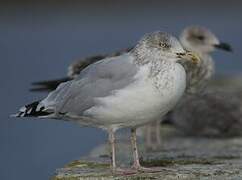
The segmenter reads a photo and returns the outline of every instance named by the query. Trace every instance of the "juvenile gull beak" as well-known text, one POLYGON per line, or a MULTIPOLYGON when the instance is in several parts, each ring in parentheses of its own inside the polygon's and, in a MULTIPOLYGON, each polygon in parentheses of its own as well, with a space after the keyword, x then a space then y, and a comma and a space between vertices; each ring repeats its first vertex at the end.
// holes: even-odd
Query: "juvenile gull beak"
POLYGON ((222 43, 216 44, 213 46, 216 47, 216 48, 231 52, 233 51, 231 46, 227 43, 226 43, 220 42, 222 43))
POLYGON ((197 54, 193 52, 188 51, 184 53, 177 53, 177 57, 181 59, 189 60, 190 61, 194 64, 199 64, 200 63, 200 59, 198 55, 197 54))

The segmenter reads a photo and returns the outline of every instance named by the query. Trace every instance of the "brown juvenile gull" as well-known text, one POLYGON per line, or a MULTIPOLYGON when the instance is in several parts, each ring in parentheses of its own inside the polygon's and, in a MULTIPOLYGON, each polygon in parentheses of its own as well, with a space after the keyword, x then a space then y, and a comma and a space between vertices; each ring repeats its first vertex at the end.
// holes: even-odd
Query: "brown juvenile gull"
MULTIPOLYGON (((196 122, 201 125, 201 130, 203 126, 207 126, 210 124, 206 123, 213 117, 209 117, 206 121, 205 117, 203 121, 201 120, 202 112, 205 114, 208 112, 206 111, 202 111, 206 108, 201 107, 199 113, 189 113, 194 110, 190 106, 191 104, 195 105, 197 102, 195 101, 200 101, 199 98, 203 97, 202 93, 207 93, 205 92, 215 72, 215 67, 213 59, 210 55, 215 49, 215 48, 219 48, 228 51, 232 51, 232 48, 226 43, 221 43, 218 39, 212 32, 205 28, 197 26, 192 26, 185 29, 181 35, 180 41, 185 49, 193 51, 197 53, 200 57, 201 61, 200 66, 197 66, 189 71, 189 66, 191 65, 185 65, 185 69, 188 70, 187 77, 188 78, 186 95, 182 99, 178 106, 170 113, 168 118, 163 121, 163 122, 172 124, 176 127, 180 129, 181 131, 188 132, 187 128, 188 130, 195 133, 195 127, 193 131, 191 126, 184 127, 189 124, 190 120, 191 122, 190 126, 196 122), (184 114, 190 114, 189 118, 184 114), (189 100, 192 100, 196 102, 190 102, 189 100), (204 123, 202 126, 201 124, 204 123)), ((213 96, 215 100, 216 98, 215 94, 216 90, 212 94, 207 92, 210 95, 204 95, 204 101, 209 102, 209 99, 213 98, 205 98, 213 96)), ((219 98, 223 96, 220 92, 219 98)), ((214 110, 211 108, 210 112, 214 110)), ((216 115, 212 118, 215 119, 216 115)), ((201 135, 204 134, 200 131, 201 135)), ((223 105, 220 103, 220 107, 223 105)), ((196 133, 199 134, 198 130, 196 133)), ((222 102, 222 100, 219 101, 222 102)))
POLYGON ((179 104, 179 108, 177 108, 171 116, 173 125, 185 135, 196 136, 224 137, 238 136, 242 136, 242 78, 241 74, 239 75, 230 75, 216 76, 209 84, 206 92, 197 94, 196 96, 190 96, 181 104, 179 104), (187 110, 187 109, 189 109, 189 114, 187 110))
POLYGON ((211 56, 211 54, 214 50, 219 48, 220 49, 227 51, 232 51, 232 49, 230 45, 226 43, 220 42, 218 39, 211 31, 204 27, 198 26, 191 26, 184 29, 180 36, 180 41, 184 48, 187 50, 195 52, 199 55, 201 61, 200 65, 195 68, 191 68, 190 69, 189 64, 185 66, 189 73, 187 75, 188 80, 189 84, 187 86, 187 92, 190 93, 195 93, 202 92, 207 85, 208 83, 211 79, 215 72, 215 67, 214 62, 211 56))
MULTIPOLYGON (((215 90, 219 88, 229 92, 238 92, 238 93, 242 91, 242 74, 240 73, 238 73, 233 74, 224 74, 216 75, 209 83, 209 89, 213 89, 215 90)), ((242 101, 242 97, 240 94, 239 97, 242 101)))
MULTIPOLYGON (((226 137, 237 136, 242 135, 242 105, 241 98, 238 98, 237 94, 227 91, 216 89, 218 90, 210 90, 203 93, 199 93, 195 95, 189 96, 179 104, 175 111, 172 112, 171 119, 172 123, 182 134, 190 136, 196 136, 219 137, 226 137)), ((240 97, 242 94, 242 88, 240 91, 240 97)))
POLYGON ((87 67, 73 80, 61 84, 42 101, 32 103, 21 108, 15 117, 27 117, 32 116, 42 118, 50 118, 64 120, 79 123, 77 124, 100 128, 106 130, 109 134, 109 138, 111 146, 112 168, 113 172, 122 171, 117 169, 115 153, 115 140, 114 133, 121 128, 131 128, 131 141, 134 161, 133 170, 145 170, 140 165, 136 139, 136 128, 156 120, 164 115, 173 108, 182 96, 186 87, 186 71, 180 63, 185 61, 196 64, 199 62, 199 58, 191 52, 185 51, 177 39, 169 34, 161 32, 154 32, 143 37, 132 51, 128 53, 123 53, 122 55, 104 59, 87 67))

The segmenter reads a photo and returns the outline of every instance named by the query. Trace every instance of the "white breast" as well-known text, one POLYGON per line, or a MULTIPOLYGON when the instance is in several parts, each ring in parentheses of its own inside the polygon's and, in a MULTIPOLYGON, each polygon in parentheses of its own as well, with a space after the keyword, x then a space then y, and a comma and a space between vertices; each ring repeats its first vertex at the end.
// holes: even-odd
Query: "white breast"
POLYGON ((97 101, 97 105, 87 110, 85 114, 94 118, 97 123, 102 127, 109 127, 118 128, 123 127, 138 126, 143 125, 151 121, 159 119, 171 109, 175 106, 177 102, 181 97, 184 92, 186 83, 186 78, 185 71, 181 65, 177 64, 173 64, 167 71, 162 71, 154 76, 150 78, 150 67, 149 65, 142 67, 137 75, 135 83, 128 86, 123 89, 114 91, 112 95, 96 99, 97 101))

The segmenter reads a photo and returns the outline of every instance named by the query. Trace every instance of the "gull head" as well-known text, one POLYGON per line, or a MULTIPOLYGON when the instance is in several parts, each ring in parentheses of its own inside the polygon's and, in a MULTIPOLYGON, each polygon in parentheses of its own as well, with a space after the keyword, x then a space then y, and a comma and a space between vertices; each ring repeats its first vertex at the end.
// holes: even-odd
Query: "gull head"
POLYGON ((152 59, 159 60, 164 60, 173 62, 177 62, 179 63, 183 61, 183 60, 192 62, 197 64, 200 60, 198 56, 192 52, 185 50, 178 40, 173 36, 167 33, 158 31, 146 35, 140 40, 138 44, 135 48, 134 51, 136 51, 140 58, 145 57, 146 61, 152 58, 152 59))
POLYGON ((220 42, 218 38, 210 31, 207 29, 203 27, 197 26, 191 26, 184 29, 180 36, 180 41, 184 47, 185 48, 188 50, 193 51, 199 53, 209 53, 213 52, 216 48, 221 49, 227 51, 232 51, 232 49, 230 45, 226 43, 220 42))

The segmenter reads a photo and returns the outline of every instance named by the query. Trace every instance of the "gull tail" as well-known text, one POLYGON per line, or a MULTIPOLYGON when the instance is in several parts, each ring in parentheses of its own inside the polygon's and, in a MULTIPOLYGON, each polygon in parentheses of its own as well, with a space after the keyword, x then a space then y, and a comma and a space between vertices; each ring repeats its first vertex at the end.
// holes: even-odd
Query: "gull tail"
POLYGON ((40 104, 40 101, 36 101, 32 103, 24 106, 21 108, 19 110, 16 114, 11 115, 11 117, 47 117, 51 115, 52 114, 54 114, 54 112, 50 112, 52 111, 46 109, 45 107, 40 104))
POLYGON ((35 92, 42 92, 40 91, 44 92, 43 91, 49 92, 55 90, 58 86, 60 84, 67 81, 71 80, 71 78, 67 77, 64 78, 52 80, 43 81, 35 82, 32 83, 33 88, 30 89, 30 91, 35 92))

